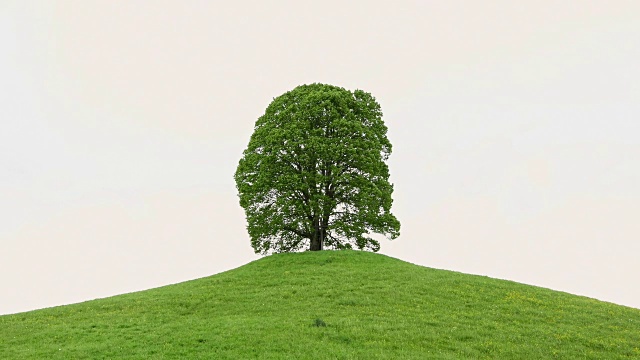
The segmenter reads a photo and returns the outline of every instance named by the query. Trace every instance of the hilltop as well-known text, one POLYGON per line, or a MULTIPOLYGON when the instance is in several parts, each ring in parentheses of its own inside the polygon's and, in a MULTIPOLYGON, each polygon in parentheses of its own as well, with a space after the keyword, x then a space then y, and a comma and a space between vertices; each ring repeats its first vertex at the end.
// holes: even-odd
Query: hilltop
POLYGON ((382 255, 355 251, 325 251, 272 255, 217 275, 159 288, 76 304, 10 315, 0 316, 0 359, 245 359, 249 358, 272 359, 533 359, 640 359, 640 310, 555 291, 502 280, 422 267, 382 255))

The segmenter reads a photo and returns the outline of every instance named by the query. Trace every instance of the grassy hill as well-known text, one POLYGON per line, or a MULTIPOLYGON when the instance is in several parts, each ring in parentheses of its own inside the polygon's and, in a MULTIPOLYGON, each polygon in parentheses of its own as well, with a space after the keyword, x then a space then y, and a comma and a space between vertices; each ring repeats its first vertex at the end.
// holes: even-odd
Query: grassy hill
POLYGON ((352 251, 324 251, 270 256, 218 275, 160 288, 77 304, 0 317, 0 359, 295 359, 640 359, 640 310, 625 307, 568 294, 506 281, 423 267, 378 254, 352 251))

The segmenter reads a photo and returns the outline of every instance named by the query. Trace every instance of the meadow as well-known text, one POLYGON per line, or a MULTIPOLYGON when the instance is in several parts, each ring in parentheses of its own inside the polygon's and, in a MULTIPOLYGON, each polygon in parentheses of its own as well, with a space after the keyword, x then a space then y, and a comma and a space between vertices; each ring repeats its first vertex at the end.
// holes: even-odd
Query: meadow
POLYGON ((321 251, 272 255, 223 273, 174 285, 75 304, 10 315, 0 316, 0 359, 640 359, 640 310, 523 284, 419 266, 379 254, 355 251, 321 251))

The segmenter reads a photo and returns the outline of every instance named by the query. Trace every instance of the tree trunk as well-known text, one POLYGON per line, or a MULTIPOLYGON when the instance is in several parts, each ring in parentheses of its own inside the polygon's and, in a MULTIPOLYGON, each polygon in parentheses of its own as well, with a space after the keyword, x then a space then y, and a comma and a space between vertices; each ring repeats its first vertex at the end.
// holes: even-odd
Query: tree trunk
POLYGON ((317 251, 322 250, 322 244, 319 237, 320 236, 314 235, 314 239, 311 239, 310 250, 311 251, 317 251))
POLYGON ((316 221, 314 228, 314 231, 311 239, 310 240, 310 251, 319 251, 323 249, 324 237, 322 226, 320 221, 316 221))

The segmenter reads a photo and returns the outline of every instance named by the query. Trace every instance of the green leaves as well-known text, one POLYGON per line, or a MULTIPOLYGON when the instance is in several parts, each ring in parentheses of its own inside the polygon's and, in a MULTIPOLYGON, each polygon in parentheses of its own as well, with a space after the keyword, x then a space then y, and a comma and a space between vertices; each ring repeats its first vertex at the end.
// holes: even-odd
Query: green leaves
POLYGON ((370 94, 360 90, 352 92, 332 85, 312 84, 300 86, 274 99, 256 123, 252 136, 235 173, 235 178, 241 205, 245 211, 252 245, 256 253, 290 252, 305 249, 319 250, 325 247, 337 249, 354 248, 378 251, 380 244, 368 235, 379 232, 394 240, 399 234, 400 223, 391 213, 393 186, 388 182, 389 172, 386 163, 392 148, 386 136, 387 129, 382 120, 380 106, 370 94))

